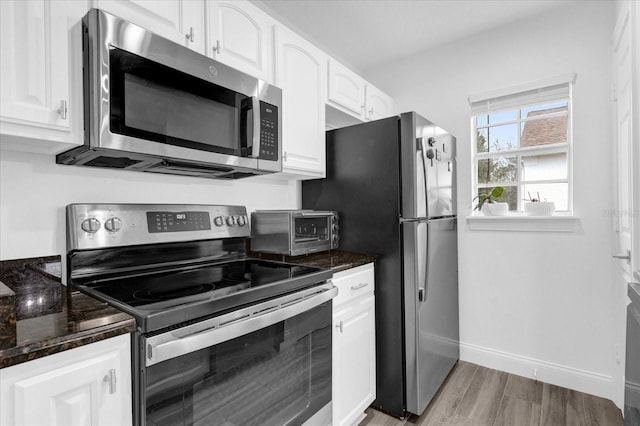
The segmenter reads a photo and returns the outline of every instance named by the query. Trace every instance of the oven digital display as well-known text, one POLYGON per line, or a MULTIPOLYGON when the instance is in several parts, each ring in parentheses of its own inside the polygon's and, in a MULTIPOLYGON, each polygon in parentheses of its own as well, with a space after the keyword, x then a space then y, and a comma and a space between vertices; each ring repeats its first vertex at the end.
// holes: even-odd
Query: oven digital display
POLYGON ((176 232, 206 230, 211 230, 211 220, 208 212, 199 211, 185 212, 146 212, 149 233, 176 232))

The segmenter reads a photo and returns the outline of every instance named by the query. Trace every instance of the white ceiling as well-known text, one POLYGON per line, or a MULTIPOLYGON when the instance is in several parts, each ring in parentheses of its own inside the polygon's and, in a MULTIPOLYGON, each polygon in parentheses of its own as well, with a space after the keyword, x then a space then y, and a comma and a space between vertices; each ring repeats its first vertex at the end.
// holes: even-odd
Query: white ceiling
POLYGON ((335 57, 356 70, 363 72, 369 69, 432 47, 468 37, 481 32, 563 6, 569 3, 583 0, 262 0, 255 3, 335 57))

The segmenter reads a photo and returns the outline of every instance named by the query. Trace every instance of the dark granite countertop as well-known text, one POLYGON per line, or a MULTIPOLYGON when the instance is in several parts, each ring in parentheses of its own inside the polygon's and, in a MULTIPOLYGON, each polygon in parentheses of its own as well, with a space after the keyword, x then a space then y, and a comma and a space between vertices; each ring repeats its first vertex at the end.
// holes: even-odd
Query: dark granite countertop
POLYGON ((297 264, 320 267, 326 269, 331 269, 335 272, 338 272, 353 268, 369 263, 375 262, 379 256, 372 254, 366 254, 335 250, 311 254, 298 256, 291 256, 252 252, 248 253, 252 257, 273 260, 297 264))
POLYGON ((68 290, 60 281, 60 256, 3 261, 0 262, 0 369, 119 335, 135 331, 135 321, 133 317, 81 293, 68 290))

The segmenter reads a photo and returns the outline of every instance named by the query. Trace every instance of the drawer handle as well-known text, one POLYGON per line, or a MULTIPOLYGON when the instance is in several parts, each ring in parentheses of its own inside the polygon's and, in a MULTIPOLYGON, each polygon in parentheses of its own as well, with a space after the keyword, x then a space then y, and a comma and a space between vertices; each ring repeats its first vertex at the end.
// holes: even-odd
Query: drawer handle
POLYGON ((362 288, 368 286, 368 283, 366 282, 362 283, 360 283, 356 285, 352 285, 351 288, 353 290, 357 290, 362 288))

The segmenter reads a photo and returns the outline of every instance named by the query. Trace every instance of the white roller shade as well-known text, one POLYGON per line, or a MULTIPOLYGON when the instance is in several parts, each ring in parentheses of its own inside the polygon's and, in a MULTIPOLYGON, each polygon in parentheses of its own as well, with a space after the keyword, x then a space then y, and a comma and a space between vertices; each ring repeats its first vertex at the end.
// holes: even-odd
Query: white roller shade
POLYGON ((576 78, 576 73, 569 74, 537 81, 468 96, 471 109, 471 115, 475 116, 507 110, 519 109, 531 105, 545 104, 552 103, 568 99, 571 92, 571 84, 573 84, 576 78))

